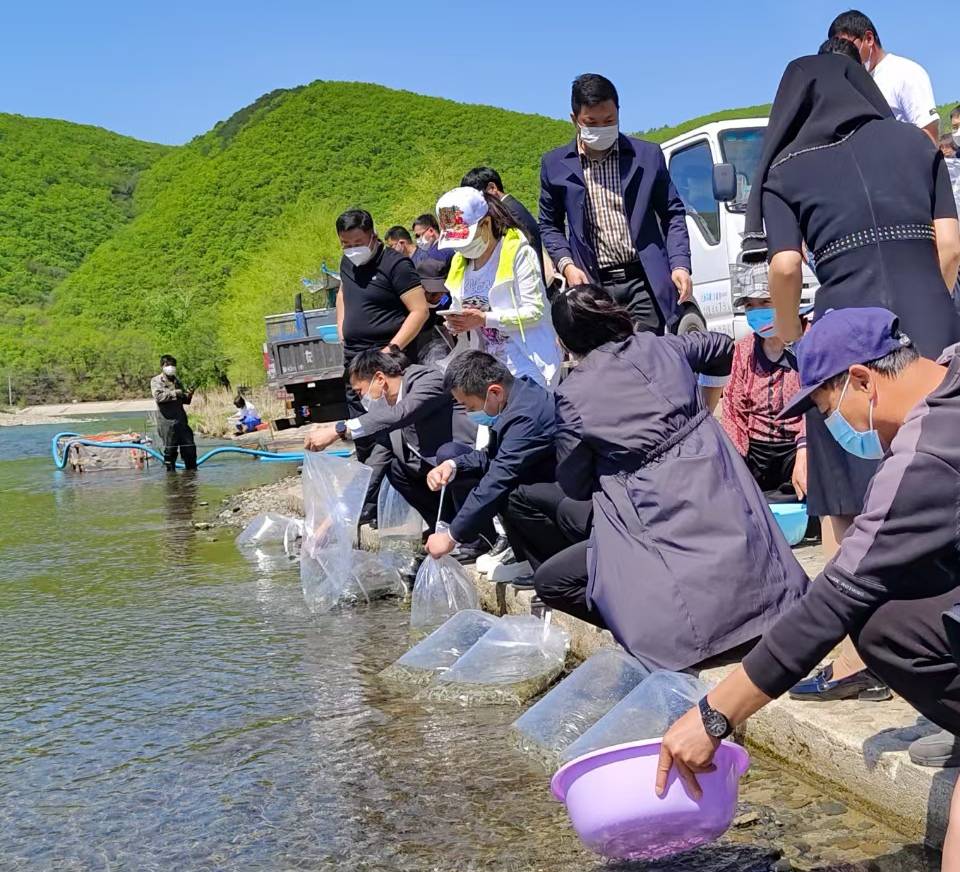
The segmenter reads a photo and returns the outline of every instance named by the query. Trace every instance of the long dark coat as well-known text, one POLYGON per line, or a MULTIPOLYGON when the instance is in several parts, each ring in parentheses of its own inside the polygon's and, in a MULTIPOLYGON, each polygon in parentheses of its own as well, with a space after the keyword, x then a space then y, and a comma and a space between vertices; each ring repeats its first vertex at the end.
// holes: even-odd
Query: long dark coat
POLYGON ((557 390, 558 481, 572 499, 594 499, 594 523, 588 556, 588 604, 597 609, 620 644, 652 668, 683 669, 762 635, 782 611, 798 599, 807 586, 807 576, 793 556, 748 468, 701 401, 696 372, 712 375, 728 374, 733 347, 730 338, 713 332, 661 337, 642 332, 623 342, 604 345, 587 355, 557 390))

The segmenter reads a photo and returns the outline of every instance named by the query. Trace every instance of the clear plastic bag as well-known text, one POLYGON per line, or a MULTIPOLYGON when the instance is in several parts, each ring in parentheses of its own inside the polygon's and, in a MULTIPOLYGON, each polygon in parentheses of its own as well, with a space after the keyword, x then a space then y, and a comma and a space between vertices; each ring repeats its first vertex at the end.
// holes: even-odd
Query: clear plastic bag
POLYGON ((301 551, 301 580, 308 608, 317 613, 325 613, 341 603, 368 599, 353 572, 354 563, 359 552, 354 547, 359 519, 372 470, 354 461, 322 453, 306 452, 302 472, 305 518, 301 551))
POLYGON ((316 614, 325 614, 339 607, 363 603, 392 596, 405 598, 407 590, 396 567, 376 552, 353 550, 347 561, 347 568, 343 574, 332 574, 325 567, 329 565, 341 566, 339 555, 332 561, 325 563, 326 555, 322 551, 316 560, 301 553, 301 579, 305 600, 311 611, 316 614))
POLYGON ((476 587, 462 566, 452 557, 446 556, 438 560, 429 556, 424 560, 417 574, 413 590, 411 612, 411 627, 416 631, 424 632, 439 626, 460 610, 480 608, 476 587))
POLYGON ((415 555, 420 549, 424 524, 423 519, 420 515, 391 484, 388 478, 384 477, 378 496, 378 536, 382 550, 393 550, 406 554, 415 555))
POLYGON ((598 651, 558 684, 513 723, 512 728, 518 735, 521 749, 541 757, 548 766, 554 767, 562 751, 575 741, 625 697, 650 673, 648 668, 622 650, 610 648, 598 651))
POLYGON ((709 689, 708 685, 691 674, 663 671, 658 671, 651 674, 562 753, 562 760, 567 761, 597 749, 634 741, 662 737, 673 723, 699 702, 709 689))
POLYGON ((271 544, 281 545, 286 541, 288 528, 292 523, 296 529, 301 525, 301 521, 273 512, 267 512, 254 518, 235 539, 235 544, 241 547, 271 544))
POLYGON ((499 621, 497 617, 475 609, 460 611, 381 672, 381 677, 387 680, 419 685, 426 685, 447 670, 499 621))
POLYGON ((509 615, 502 618, 446 672, 439 676, 436 682, 426 693, 430 699, 456 701, 462 704, 510 704, 521 705, 544 690, 562 672, 569 644, 569 634, 548 619, 540 620, 530 615, 518 616, 509 615))

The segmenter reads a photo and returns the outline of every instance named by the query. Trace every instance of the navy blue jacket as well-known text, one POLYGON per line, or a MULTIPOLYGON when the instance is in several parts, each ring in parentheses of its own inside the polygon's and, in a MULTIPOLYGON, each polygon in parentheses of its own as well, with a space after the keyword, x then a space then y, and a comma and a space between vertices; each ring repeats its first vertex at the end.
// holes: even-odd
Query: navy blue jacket
POLYGON ((487 448, 456 457, 457 474, 468 473, 483 476, 464 502, 450 526, 451 536, 458 542, 474 541, 483 528, 503 507, 510 493, 520 484, 556 481, 556 459, 554 439, 556 431, 555 404, 553 394, 525 376, 515 380, 509 392, 507 402, 498 420, 491 428, 490 440, 487 448))
MULTIPOLYGON (((676 288, 671 279, 671 270, 682 267, 691 270, 690 244, 685 219, 685 208, 669 175, 663 153, 658 145, 621 134, 619 138, 621 181, 625 209, 633 241, 651 287, 668 326, 679 318, 676 288)), ((584 177, 576 139, 566 145, 547 153, 542 159, 539 221, 543 243, 554 264, 567 256, 594 281, 598 282, 599 269, 586 222, 584 177)))

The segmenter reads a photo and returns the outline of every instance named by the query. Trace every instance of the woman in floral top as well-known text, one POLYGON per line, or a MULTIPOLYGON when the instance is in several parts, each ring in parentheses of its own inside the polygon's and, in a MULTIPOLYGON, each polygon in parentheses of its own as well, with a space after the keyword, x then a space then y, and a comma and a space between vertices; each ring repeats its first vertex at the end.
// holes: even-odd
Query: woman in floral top
POLYGON ((784 345, 774 334, 774 313, 767 286, 765 264, 751 267, 741 280, 742 292, 734 304, 744 307, 752 334, 736 342, 730 379, 724 391, 721 424, 761 488, 768 495, 804 499, 806 486, 806 450, 802 417, 778 421, 778 415, 800 388, 798 374, 782 364, 784 345))

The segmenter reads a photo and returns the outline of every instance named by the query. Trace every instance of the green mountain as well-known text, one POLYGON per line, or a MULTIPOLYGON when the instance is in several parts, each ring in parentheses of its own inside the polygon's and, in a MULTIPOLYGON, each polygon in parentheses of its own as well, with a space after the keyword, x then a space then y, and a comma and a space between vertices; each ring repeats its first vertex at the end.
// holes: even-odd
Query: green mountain
MULTIPOLYGON (((368 84, 321 82, 268 94, 182 147, 166 148, 71 123, 0 115, 0 374, 11 373, 16 393, 27 400, 140 396, 161 352, 176 354, 188 380, 201 383, 262 381, 263 315, 290 309, 302 276, 315 274, 322 261, 336 267, 340 257, 333 221, 343 209, 358 205, 371 210, 381 230, 432 208, 439 194, 458 183, 463 171, 479 163, 497 166, 510 190, 533 208, 537 198, 539 155, 570 137, 570 123, 483 106, 466 105, 368 84)), ((703 117, 643 134, 660 142, 709 120, 767 113, 769 107, 750 107, 703 117)))
POLYGON ((43 301, 61 279, 78 266, 89 253, 134 217, 134 195, 139 175, 167 151, 169 147, 142 142, 99 128, 60 121, 0 114, 0 307, 43 301))

